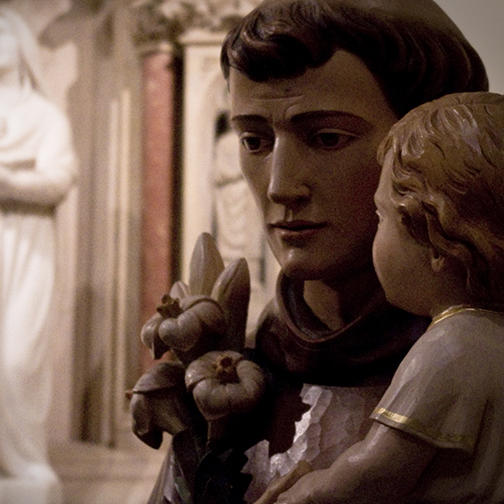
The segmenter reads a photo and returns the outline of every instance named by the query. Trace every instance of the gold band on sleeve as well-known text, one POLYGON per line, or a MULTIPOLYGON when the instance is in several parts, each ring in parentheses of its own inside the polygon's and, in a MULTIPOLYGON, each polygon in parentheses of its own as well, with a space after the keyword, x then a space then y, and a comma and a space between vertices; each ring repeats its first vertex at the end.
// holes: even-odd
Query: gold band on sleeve
POLYGON ((430 442, 436 446, 450 448, 461 448, 467 451, 472 452, 476 440, 472 437, 459 434, 444 433, 430 428, 416 419, 393 412, 381 407, 377 407, 371 415, 371 418, 385 424, 390 427, 395 427, 408 433, 417 436, 425 441, 430 442))

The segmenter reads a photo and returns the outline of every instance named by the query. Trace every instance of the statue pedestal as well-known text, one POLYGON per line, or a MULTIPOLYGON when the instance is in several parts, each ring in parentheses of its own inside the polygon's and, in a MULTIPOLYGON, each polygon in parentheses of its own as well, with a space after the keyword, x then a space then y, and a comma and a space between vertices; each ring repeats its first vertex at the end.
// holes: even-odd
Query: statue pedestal
POLYGON ((56 478, 52 479, 44 479, 37 480, 33 478, 20 478, 9 477, 5 478, 0 478, 0 502, 3 504, 19 504, 23 503, 38 504, 62 504, 63 498, 62 485, 56 478))

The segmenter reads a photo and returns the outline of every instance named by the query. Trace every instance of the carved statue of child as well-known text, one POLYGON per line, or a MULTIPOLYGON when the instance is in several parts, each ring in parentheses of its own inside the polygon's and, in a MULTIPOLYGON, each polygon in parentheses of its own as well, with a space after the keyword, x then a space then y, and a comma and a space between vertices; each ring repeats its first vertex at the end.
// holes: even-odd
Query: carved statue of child
POLYGON ((371 415, 374 422, 364 440, 351 446, 327 469, 310 472, 277 498, 278 490, 273 483, 259 503, 308 504, 426 502, 498 504, 504 502, 504 395, 504 102, 504 96, 492 93, 461 93, 449 95, 416 108, 395 124, 380 146, 378 157, 383 168, 375 198, 379 223, 373 245, 373 260, 378 277, 389 302, 407 311, 432 318, 432 322, 402 361, 389 387, 371 415))

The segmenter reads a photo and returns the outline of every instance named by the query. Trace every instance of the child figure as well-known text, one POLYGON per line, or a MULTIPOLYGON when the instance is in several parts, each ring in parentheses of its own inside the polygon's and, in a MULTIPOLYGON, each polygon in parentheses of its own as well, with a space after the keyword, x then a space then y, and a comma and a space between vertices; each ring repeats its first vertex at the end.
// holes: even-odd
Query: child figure
POLYGON ((378 158, 383 168, 375 199, 379 223, 373 246, 373 262, 389 302, 413 313, 432 317, 432 323, 403 360, 388 389, 372 414, 373 425, 364 440, 350 447, 329 468, 308 473, 277 498, 261 501, 281 504, 392 503, 504 503, 504 96, 491 93, 465 93, 449 95, 416 108, 395 124, 379 148, 378 158))

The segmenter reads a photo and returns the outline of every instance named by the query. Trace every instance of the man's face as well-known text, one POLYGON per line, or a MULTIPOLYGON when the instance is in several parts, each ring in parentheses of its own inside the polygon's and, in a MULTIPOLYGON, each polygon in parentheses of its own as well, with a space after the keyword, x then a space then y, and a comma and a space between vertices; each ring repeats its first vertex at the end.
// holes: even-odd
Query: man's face
POLYGON ((298 78, 270 80, 260 84, 232 68, 230 76, 231 110, 232 124, 240 139, 241 167, 262 213, 269 243, 284 272, 291 277, 306 280, 336 280, 371 262, 371 246, 376 225, 373 197, 379 178, 379 167, 375 159, 377 146, 397 118, 388 105, 374 77, 358 58, 344 51, 337 51, 324 66, 309 70, 298 78))

